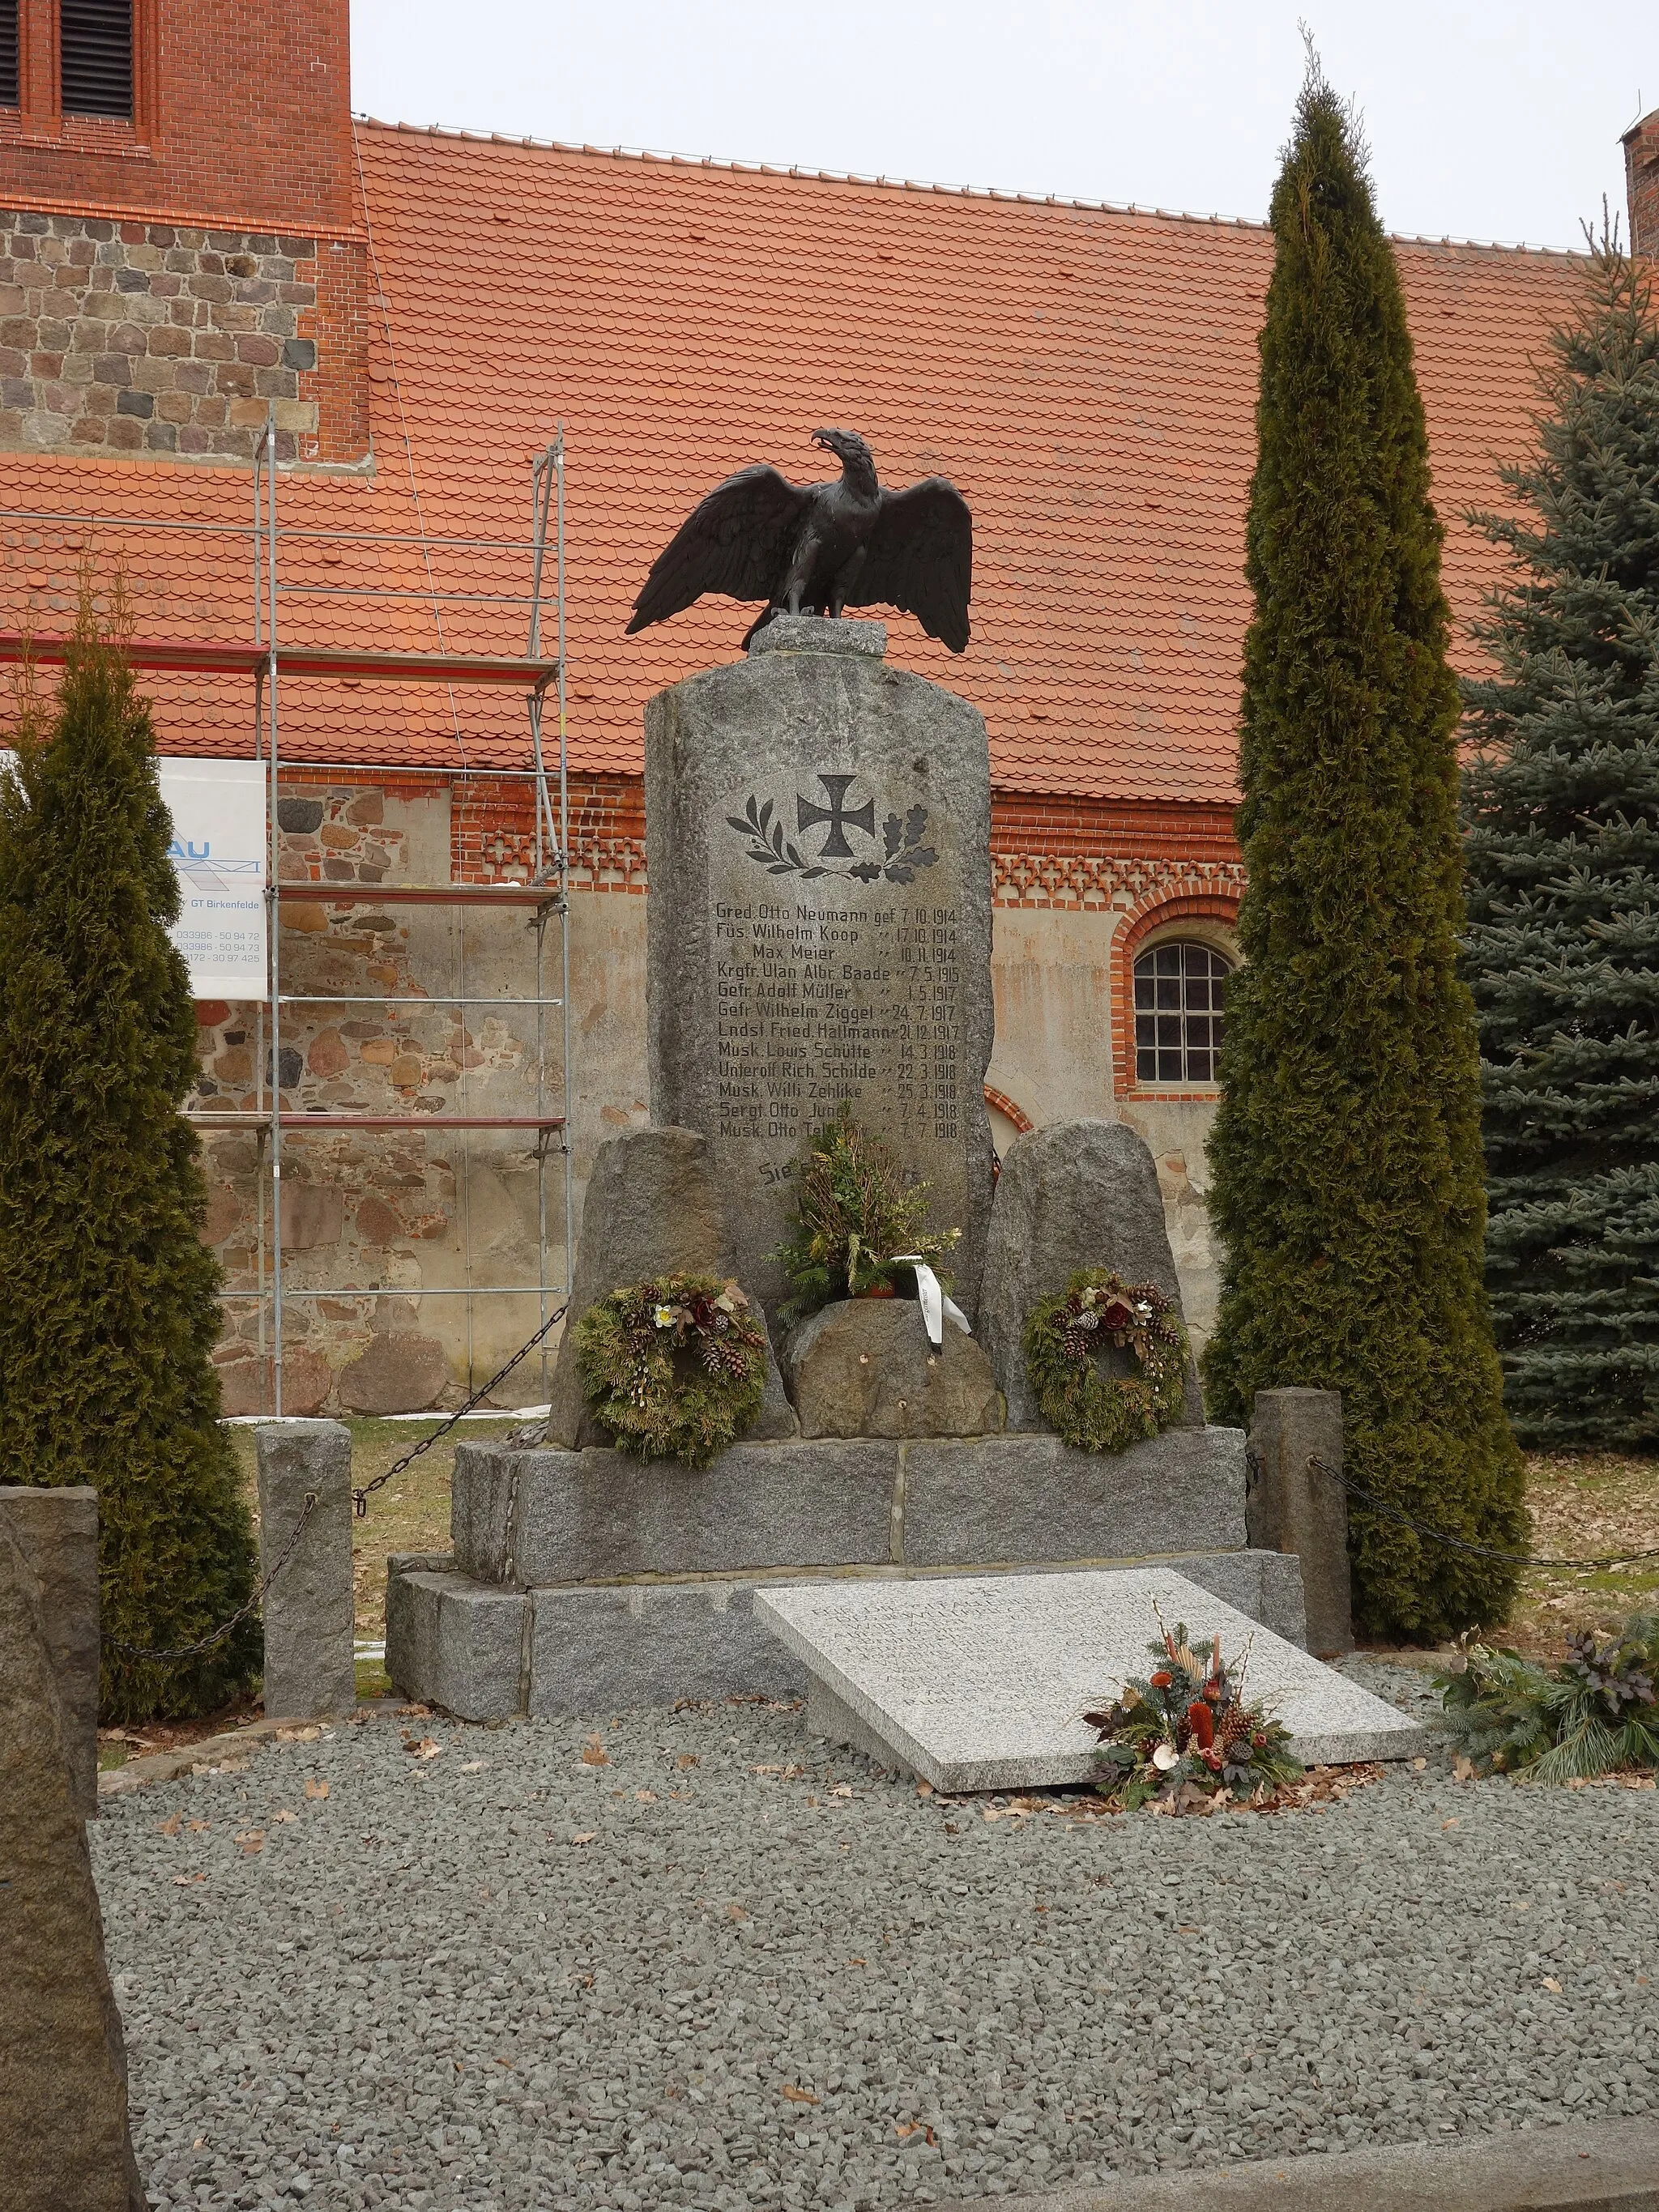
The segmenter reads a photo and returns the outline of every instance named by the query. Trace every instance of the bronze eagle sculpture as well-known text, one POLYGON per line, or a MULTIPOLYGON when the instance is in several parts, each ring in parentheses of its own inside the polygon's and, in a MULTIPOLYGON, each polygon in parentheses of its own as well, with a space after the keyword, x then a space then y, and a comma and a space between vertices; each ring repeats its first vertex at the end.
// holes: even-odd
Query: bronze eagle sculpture
POLYGON ((769 465, 750 465, 726 479, 703 499, 653 565, 626 629, 630 635, 684 610, 707 592, 767 603, 744 640, 744 647, 777 614, 810 612, 838 618, 846 607, 881 604, 915 616, 926 632, 959 654, 969 644, 973 522, 965 500, 946 478, 933 476, 897 494, 880 487, 869 446, 855 434, 831 428, 814 431, 811 443, 835 454, 842 465, 840 481, 800 486, 769 465))

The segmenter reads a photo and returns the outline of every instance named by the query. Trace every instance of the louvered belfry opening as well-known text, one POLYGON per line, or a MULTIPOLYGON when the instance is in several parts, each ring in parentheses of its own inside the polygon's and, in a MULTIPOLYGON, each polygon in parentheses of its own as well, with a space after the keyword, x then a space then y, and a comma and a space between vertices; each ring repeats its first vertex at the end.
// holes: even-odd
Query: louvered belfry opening
POLYGON ((20 103, 19 70, 19 15, 18 0, 0 0, 0 107, 16 107, 20 103))
POLYGON ((132 0, 60 0, 60 74, 62 109, 65 114, 131 118, 132 114, 132 0))

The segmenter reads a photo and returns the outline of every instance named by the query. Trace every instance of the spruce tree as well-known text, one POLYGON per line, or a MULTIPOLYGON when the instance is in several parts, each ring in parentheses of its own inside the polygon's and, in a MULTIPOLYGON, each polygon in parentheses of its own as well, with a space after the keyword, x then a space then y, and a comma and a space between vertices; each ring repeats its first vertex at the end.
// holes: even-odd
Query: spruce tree
POLYGON ((190 1643, 229 1618, 254 1588, 254 1549, 210 1357, 218 1330, 216 1261, 199 1239, 206 1199, 195 1136, 178 1111, 193 1077, 195 1024, 186 967, 167 933, 179 908, 148 708, 118 649, 101 635, 85 591, 76 635, 54 702, 25 702, 10 774, 0 770, 0 1484, 94 1484, 99 1495, 104 1657, 100 1705, 112 1721, 210 1711, 253 1680, 260 1647, 254 1621, 200 1660, 155 1665, 113 1652, 112 1637, 150 1649, 190 1643))
POLYGON ((1514 560, 1516 573, 1476 629, 1498 672, 1464 686, 1469 726, 1481 748, 1465 781, 1469 919, 1468 970, 1480 1011, 1490 1188, 1487 1278, 1512 1420, 1527 1440, 1553 1445, 1651 1447, 1659 1443, 1659 327, 1652 279, 1605 234, 1589 255, 1576 311, 1550 337, 1534 453, 1500 472, 1521 512, 1472 517, 1514 560))
MULTIPOLYGON (((1247 521, 1247 574, 1255 607, 1245 643, 1238 834, 1248 875, 1238 927, 1247 964, 1229 981, 1210 1204, 1225 1251, 1218 1324, 1205 1358, 1211 1406, 1220 1419, 1245 1419, 1259 1389, 1301 1384, 1343 1393, 1349 1474, 1394 1511, 1466 1540, 1514 1549, 1525 1536, 1520 1456, 1505 1424, 1482 1279, 1483 1212, 1478 1054, 1473 1002, 1456 970, 1462 909, 1455 727, 1458 718, 1425 427, 1398 272, 1375 209, 1358 128, 1311 62, 1271 208, 1276 251, 1261 336, 1257 460, 1247 521)), ((1449 1549, 1353 1501, 1349 1514, 1356 1612, 1372 1634, 1426 1641, 1505 1613, 1514 1574, 1504 1564, 1449 1549)))

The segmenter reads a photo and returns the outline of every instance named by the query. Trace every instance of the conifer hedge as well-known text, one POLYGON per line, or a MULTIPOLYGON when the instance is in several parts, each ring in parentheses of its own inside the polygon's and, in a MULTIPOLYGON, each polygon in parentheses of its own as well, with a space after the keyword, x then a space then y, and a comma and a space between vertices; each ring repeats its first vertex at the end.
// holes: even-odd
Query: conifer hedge
POLYGON ((1490 1188, 1487 1274, 1511 1416, 1522 1436, 1546 1445, 1651 1448, 1659 1442, 1659 322, 1652 277, 1605 236, 1589 258, 1577 310, 1552 337, 1533 456, 1501 472, 1520 513, 1473 517, 1513 559, 1516 572, 1478 629, 1498 672, 1464 686, 1469 722, 1481 749, 1466 779, 1469 915, 1468 970, 1480 1012, 1490 1188))
POLYGON ((195 1023, 186 968, 167 933, 179 908, 148 708, 119 651, 100 630, 85 592, 76 639, 54 702, 25 701, 12 773, 0 772, 0 1484, 94 1484, 100 1498, 104 1717, 125 1722, 211 1710, 253 1681, 260 1655, 254 1621, 202 1660, 162 1667, 112 1653, 110 1637, 153 1649, 191 1642, 231 1616, 254 1587, 254 1544, 220 1408, 210 1352, 218 1332, 216 1261, 199 1239, 206 1199, 195 1136, 177 1111, 193 1079, 195 1023))
MULTIPOLYGON (((1276 251, 1261 337, 1257 460, 1247 522, 1247 572, 1255 605, 1245 646, 1238 832, 1249 876, 1239 921, 1246 964, 1229 982, 1210 1206, 1225 1250, 1220 1316, 1204 1363, 1212 1413, 1241 1420, 1261 1388, 1303 1384, 1344 1394, 1348 1473, 1376 1497, 1432 1528, 1507 1549, 1525 1537, 1520 1456, 1506 1426, 1482 1280, 1484 1220, 1478 1054, 1472 998, 1456 974, 1462 909, 1455 733, 1458 717, 1424 421, 1397 270, 1374 206, 1358 130, 1313 64, 1271 206, 1276 251)), ((1505 1565, 1450 1552, 1355 1504, 1349 1509, 1356 1613, 1374 1635, 1423 1641, 1504 1615, 1514 1577, 1505 1565)))

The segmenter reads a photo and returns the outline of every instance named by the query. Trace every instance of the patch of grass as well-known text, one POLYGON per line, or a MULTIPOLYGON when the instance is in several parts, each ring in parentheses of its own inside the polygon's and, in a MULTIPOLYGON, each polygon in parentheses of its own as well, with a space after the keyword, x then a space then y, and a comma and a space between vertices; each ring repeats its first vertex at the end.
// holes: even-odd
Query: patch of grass
MULTIPOLYGON (((487 1420, 466 1419, 369 1499, 366 1517, 355 1522, 353 1551, 356 1635, 364 1639, 384 1638, 386 1557, 393 1553, 447 1552, 450 1546, 450 1488, 455 1448, 459 1442, 496 1439, 523 1422, 523 1414, 510 1413, 487 1420)), ((352 1419, 345 1423, 352 1437, 352 1480, 360 1488, 393 1464, 441 1423, 441 1413, 425 1422, 352 1419)), ((246 1488, 257 1521, 255 1429, 240 1427, 232 1431, 246 1488)), ((380 1688, 365 1689, 362 1669, 364 1664, 375 1666, 380 1683, 386 1678, 377 1662, 359 1662, 359 1695, 384 1694, 380 1688)))
MULTIPOLYGON (((1599 1454, 1534 1455, 1528 1459, 1528 1503, 1533 1516, 1532 1551, 1547 1556, 1582 1559, 1603 1557, 1626 1545, 1641 1551, 1659 1547, 1659 1460, 1599 1454)), ((1585 1573, 1544 1566, 1523 1573, 1514 1615, 1504 1639, 1532 1657, 1559 1658, 1565 1634, 1583 1627, 1608 1632, 1629 1615, 1659 1604, 1659 1559, 1585 1573)))

